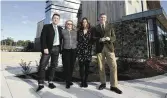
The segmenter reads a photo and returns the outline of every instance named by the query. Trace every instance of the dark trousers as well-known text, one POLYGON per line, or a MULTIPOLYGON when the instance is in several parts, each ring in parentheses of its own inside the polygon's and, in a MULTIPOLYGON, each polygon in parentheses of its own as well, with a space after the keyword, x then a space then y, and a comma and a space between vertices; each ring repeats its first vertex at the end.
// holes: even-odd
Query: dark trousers
POLYGON ((90 61, 79 61, 79 68, 81 80, 81 82, 87 82, 87 80, 89 72, 89 67, 90 61))
POLYGON ((71 82, 72 80, 73 69, 76 59, 76 49, 64 49, 62 53, 62 57, 64 72, 65 78, 67 83, 71 82))
POLYGON ((38 84, 44 84, 45 75, 45 71, 46 67, 48 64, 50 58, 51 56, 51 66, 50 64, 48 71, 49 69, 49 81, 53 81, 55 72, 55 69, 58 64, 58 60, 60 49, 60 47, 58 46, 53 46, 53 47, 49 54, 45 54, 43 53, 40 60, 40 65, 39 66, 38 73, 39 79, 38 80, 38 84))

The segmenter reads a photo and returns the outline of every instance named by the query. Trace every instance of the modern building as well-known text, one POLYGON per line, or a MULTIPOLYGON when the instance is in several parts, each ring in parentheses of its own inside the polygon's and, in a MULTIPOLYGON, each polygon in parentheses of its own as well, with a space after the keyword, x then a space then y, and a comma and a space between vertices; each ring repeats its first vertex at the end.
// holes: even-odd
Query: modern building
POLYGON ((78 17, 80 19, 83 17, 87 17, 92 25, 96 25, 98 22, 99 15, 102 13, 106 13, 108 18, 108 21, 114 24, 116 29, 116 32, 117 40, 115 44, 116 48, 116 55, 120 57, 130 57, 135 58, 133 57, 145 58, 157 56, 167 56, 167 16, 162 7, 161 9, 160 1, 134 0, 125 0, 123 1, 81 1, 81 5, 79 10, 78 17))
MULTIPOLYGON (((156 56, 167 56, 167 16, 160 4, 160 1, 139 0, 135 0, 113 1, 88 1, 70 0, 72 1, 66 0, 60 0, 56 1, 46 1, 45 15, 46 17, 43 22, 47 24, 51 22, 51 16, 52 16, 54 12, 56 12, 60 13, 61 17, 61 21, 60 25, 64 26, 64 22, 68 19, 72 19, 73 20, 75 24, 77 24, 77 20, 80 21, 83 17, 87 17, 89 20, 92 26, 95 26, 98 22, 98 20, 100 13, 106 13, 108 18, 108 21, 114 24, 117 38, 117 40, 115 44, 116 48, 116 55, 120 57, 133 57, 148 58, 156 56)), ((38 23, 39 27, 37 31, 36 41, 37 39, 38 40, 41 32, 40 33, 41 28, 40 23, 38 23)))
POLYGON ((40 50, 40 39, 41 33, 44 23, 44 19, 42 20, 41 21, 37 23, 37 27, 36 36, 34 43, 35 46, 35 50, 38 51, 40 50))
POLYGON ((75 22, 73 23, 76 24, 77 24, 77 15, 80 4, 80 0, 59 0, 53 1, 55 0, 51 1, 53 0, 49 0, 47 1, 46 1, 45 16, 46 17, 44 23, 45 21, 45 24, 51 23, 51 19, 54 13, 56 12, 60 14, 61 16, 60 20, 60 24, 58 25, 64 26, 65 21, 69 19, 75 22))
POLYGON ((82 17, 86 17, 91 21, 89 22, 93 25, 97 24, 99 15, 102 13, 106 13, 107 14, 108 20, 109 22, 113 22, 120 21, 122 18, 124 16, 140 12, 148 10, 147 9, 147 5, 146 7, 147 3, 146 0, 124 0, 122 1, 81 1, 81 5, 80 10, 82 10, 80 14, 77 16, 80 18, 82 17))

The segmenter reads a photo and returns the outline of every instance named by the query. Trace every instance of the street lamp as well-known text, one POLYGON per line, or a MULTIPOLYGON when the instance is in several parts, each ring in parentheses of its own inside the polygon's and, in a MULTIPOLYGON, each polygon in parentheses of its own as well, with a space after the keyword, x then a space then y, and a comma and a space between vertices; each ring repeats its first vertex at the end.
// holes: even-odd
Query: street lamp
MULTIPOLYGON (((4 35, 1 41, 1 45, 3 45, 3 43, 4 35)), ((1 29, 1 34, 4 34, 2 33, 3 29, 1 29)))

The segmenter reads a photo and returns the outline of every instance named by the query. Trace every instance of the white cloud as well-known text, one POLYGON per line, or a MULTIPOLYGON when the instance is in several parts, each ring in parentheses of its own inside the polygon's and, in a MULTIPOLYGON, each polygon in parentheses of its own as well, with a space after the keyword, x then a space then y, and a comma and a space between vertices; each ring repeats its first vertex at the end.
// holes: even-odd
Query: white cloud
POLYGON ((25 19, 29 17, 25 15, 24 15, 20 16, 23 18, 21 19, 25 19))
POLYGON ((33 25, 37 23, 36 21, 24 20, 22 21, 21 22, 21 23, 27 25, 28 24, 29 25, 33 25))
POLYGON ((32 22, 28 20, 27 20, 23 20, 22 23, 24 24, 28 24, 32 22))

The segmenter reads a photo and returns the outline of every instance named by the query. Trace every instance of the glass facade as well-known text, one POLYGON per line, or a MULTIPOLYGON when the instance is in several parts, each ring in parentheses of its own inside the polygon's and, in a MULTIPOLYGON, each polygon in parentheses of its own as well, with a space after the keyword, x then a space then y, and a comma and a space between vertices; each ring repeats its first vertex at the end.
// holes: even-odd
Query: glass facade
POLYGON ((167 30, 162 26, 164 25, 160 25, 162 24, 157 20, 156 24, 157 22, 157 30, 159 42, 159 50, 160 56, 167 56, 167 30))
POLYGON ((148 31, 147 31, 149 34, 149 47, 148 45, 150 53, 151 56, 155 56, 155 41, 154 34, 153 21, 154 20, 150 19, 148 21, 148 31))
POLYGON ((165 27, 157 20, 159 19, 153 18, 151 19, 149 19, 148 22, 148 27, 149 41, 149 45, 150 53, 151 57, 158 56, 164 57, 165 56, 166 58, 167 54, 167 29, 165 29, 165 27))

